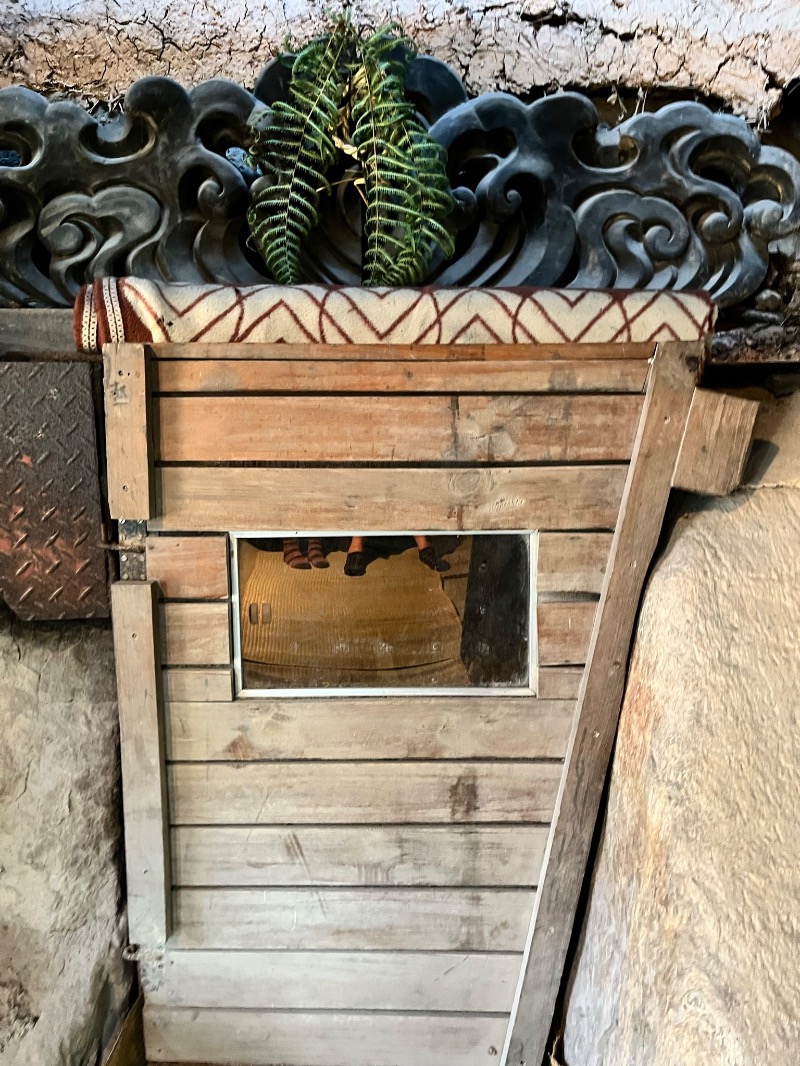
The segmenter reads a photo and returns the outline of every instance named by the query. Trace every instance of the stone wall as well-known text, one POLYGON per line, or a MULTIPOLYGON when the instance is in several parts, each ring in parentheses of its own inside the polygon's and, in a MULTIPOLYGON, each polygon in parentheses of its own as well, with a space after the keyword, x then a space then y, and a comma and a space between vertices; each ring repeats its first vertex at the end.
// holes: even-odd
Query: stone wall
POLYGON ((27 624, 16 621, 2 607, 0 615, 0 1062, 5 1066, 93 1066, 128 1002, 133 969, 121 960, 125 929, 119 866, 121 840, 116 702, 110 626, 100 623, 27 624))
POLYGON ((800 1044, 800 920, 800 836, 797 811, 800 778, 800 394, 768 406, 757 430, 755 475, 749 487, 724 500, 696 500, 678 521, 648 585, 641 612, 613 766, 608 809, 584 929, 568 995, 563 1062, 569 1066, 796 1066, 800 1044))
MULTIPOLYGON (((785 87, 800 74, 800 6, 793 0, 509 0, 501 3, 475 0, 355 0, 354 17, 378 24, 393 16, 411 33, 421 49, 454 65, 472 93, 499 89, 524 94, 536 87, 675 89, 715 97, 752 121, 761 122, 777 107, 785 87)), ((189 85, 218 75, 250 85, 266 60, 284 47, 288 34, 300 42, 320 31, 327 0, 160 0, 84 0, 10 0, 0 30, 0 84, 19 82, 40 90, 109 100, 123 94, 133 80, 147 74, 167 74, 189 85)))

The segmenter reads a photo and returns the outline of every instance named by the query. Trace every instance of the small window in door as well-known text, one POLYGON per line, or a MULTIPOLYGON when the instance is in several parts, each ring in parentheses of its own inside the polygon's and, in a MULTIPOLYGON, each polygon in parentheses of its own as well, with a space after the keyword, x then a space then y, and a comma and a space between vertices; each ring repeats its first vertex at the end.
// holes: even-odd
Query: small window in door
POLYGON ((236 534, 231 537, 235 580, 237 689, 241 695, 369 694, 411 693, 415 690, 454 694, 506 691, 531 694, 536 684, 534 587, 537 535, 528 531, 449 534, 428 532, 360 533, 301 532, 236 534))

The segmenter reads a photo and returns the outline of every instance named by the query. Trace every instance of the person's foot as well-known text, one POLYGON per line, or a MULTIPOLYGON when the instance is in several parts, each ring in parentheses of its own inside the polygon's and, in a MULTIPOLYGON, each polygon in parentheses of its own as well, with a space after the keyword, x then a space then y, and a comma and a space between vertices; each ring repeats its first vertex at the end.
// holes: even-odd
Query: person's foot
POLYGON ((426 546, 419 549, 419 557, 422 562, 431 569, 437 572, 447 572, 450 568, 450 564, 445 560, 437 558, 432 546, 426 546))
POLYGON ((353 551, 348 553, 346 559, 344 567, 344 573, 348 576, 363 576, 365 575, 369 559, 367 553, 363 551, 353 551))
POLYGON ((309 538, 308 545, 307 558, 312 567, 317 568, 328 568, 330 564, 323 552, 319 538, 309 538))
POLYGON ((311 564, 305 554, 301 551, 298 539, 294 538, 286 538, 283 542, 283 559, 284 563, 294 569, 305 570, 311 569, 311 564))

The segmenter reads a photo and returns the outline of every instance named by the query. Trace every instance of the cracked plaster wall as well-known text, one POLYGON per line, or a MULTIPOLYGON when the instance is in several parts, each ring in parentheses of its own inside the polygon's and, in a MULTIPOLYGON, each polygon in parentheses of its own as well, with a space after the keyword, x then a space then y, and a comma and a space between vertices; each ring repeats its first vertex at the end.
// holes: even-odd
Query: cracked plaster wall
MULTIPOLYGON (((378 24, 392 16, 411 33, 421 49, 450 63, 463 75, 470 93, 500 89, 523 94, 536 86, 607 87, 648 90, 666 88, 716 97, 750 120, 762 123, 775 109, 787 84, 800 74, 800 5, 794 0, 560 0, 470 0, 460 3, 449 0, 354 0, 355 16, 378 24)), ((188 85, 222 75, 251 86, 260 67, 293 36, 301 42, 320 30, 323 0, 173 0, 169 3, 146 0, 5 0, 0 41, 0 84, 23 83, 40 90, 103 99, 120 97, 134 79, 150 74, 167 74, 188 85)))

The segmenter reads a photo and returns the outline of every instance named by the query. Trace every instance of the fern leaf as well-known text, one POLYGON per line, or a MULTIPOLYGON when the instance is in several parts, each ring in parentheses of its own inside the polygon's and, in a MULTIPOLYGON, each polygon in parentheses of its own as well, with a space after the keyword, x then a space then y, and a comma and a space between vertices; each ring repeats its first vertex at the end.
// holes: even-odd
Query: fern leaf
POLYGON ((338 157, 334 138, 346 76, 342 61, 348 47, 349 28, 337 27, 334 32, 316 39, 298 53, 293 64, 288 101, 278 101, 272 106, 269 123, 262 122, 253 129, 254 139, 250 152, 265 175, 257 184, 248 216, 252 239, 274 281, 291 285, 302 280, 301 251, 317 221, 320 191, 330 188, 324 173, 338 157))
POLYGON ((363 279, 365 285, 413 285, 423 282, 437 247, 446 257, 453 253, 453 240, 443 222, 454 206, 446 175, 444 151, 429 135, 417 118, 413 105, 405 98, 405 64, 396 57, 401 44, 410 55, 409 43, 381 31, 359 42, 360 68, 352 80, 352 143, 356 147, 364 171, 366 204, 363 279))

